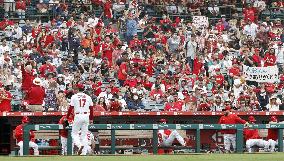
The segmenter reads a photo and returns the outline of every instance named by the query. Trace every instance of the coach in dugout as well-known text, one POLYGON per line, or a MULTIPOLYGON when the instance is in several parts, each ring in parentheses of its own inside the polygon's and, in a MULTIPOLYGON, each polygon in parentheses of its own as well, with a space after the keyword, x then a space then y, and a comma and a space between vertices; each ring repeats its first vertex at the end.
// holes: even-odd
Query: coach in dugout
MULTIPOLYGON (((231 108, 230 106, 226 106, 225 108, 225 112, 224 116, 221 117, 218 123, 221 124, 243 124, 247 125, 249 123, 247 122, 236 115, 231 113, 231 108)), ((234 129, 229 129, 227 130, 222 130, 221 133, 223 134, 224 140, 224 144, 226 152, 227 153, 228 153, 232 152, 230 148, 232 144, 233 148, 233 153, 236 149, 236 130, 234 129)))
MULTIPOLYGON (((19 125, 15 128, 14 133, 14 137, 16 138, 17 144, 20 148, 19 153, 20 156, 23 156, 23 130, 24 132, 23 128, 28 122, 29 124, 29 118, 26 116, 25 115, 22 119, 22 124, 19 125)), ((30 131, 30 136, 29 147, 32 147, 34 151, 34 155, 39 155, 38 146, 35 142, 35 135, 33 131, 30 131)))

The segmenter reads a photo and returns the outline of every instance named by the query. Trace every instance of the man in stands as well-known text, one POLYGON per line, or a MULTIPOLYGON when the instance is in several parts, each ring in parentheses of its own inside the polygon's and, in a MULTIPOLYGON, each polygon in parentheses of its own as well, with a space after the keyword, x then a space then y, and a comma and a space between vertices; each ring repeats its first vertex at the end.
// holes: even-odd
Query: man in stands
MULTIPOLYGON (((21 156, 23 156, 23 138, 24 126, 28 124, 29 122, 29 118, 26 116, 25 115, 22 119, 22 124, 18 125, 15 129, 14 131, 14 135, 17 141, 17 145, 20 147, 19 154, 21 156)), ((33 131, 30 131, 30 136, 29 147, 32 147, 34 151, 34 155, 39 155, 38 146, 35 142, 35 135, 33 131)))
POLYGON ((28 105, 28 109, 33 112, 37 112, 36 111, 40 112, 44 109, 42 107, 43 101, 45 97, 45 91, 43 87, 41 87, 41 85, 42 83, 40 78, 35 78, 33 81, 34 86, 32 87, 31 87, 26 96, 26 102, 28 105))
POLYGON ((0 81, 0 112, 7 112, 11 111, 12 107, 11 106, 12 95, 9 91, 5 90, 4 86, 0 81))
MULTIPOLYGON (((221 124, 248 124, 248 122, 247 122, 236 115, 231 113, 231 108, 232 107, 228 106, 226 107, 225 108, 225 115, 220 118, 218 123, 221 124)), ((223 135, 224 139, 224 143, 225 149, 227 153, 232 151, 230 150, 231 144, 233 147, 233 153, 236 149, 236 130, 232 129, 228 130, 223 130, 221 131, 223 135)))

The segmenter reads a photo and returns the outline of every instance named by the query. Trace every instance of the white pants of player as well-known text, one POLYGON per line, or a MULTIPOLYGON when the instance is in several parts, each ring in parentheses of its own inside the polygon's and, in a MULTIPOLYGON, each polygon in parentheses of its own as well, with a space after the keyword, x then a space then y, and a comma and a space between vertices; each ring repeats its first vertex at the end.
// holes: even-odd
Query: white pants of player
POLYGON ((61 135, 60 139, 61 143, 61 149, 62 147, 61 154, 63 155, 67 155, 67 138, 66 137, 62 137, 61 135))
POLYGON ((225 150, 230 151, 231 143, 235 152, 236 146, 236 134, 223 134, 224 142, 224 144, 225 150))
POLYGON ((93 151, 90 145, 87 145, 86 147, 85 145, 82 151, 82 152, 81 156, 82 155, 92 154, 93 152, 93 151))
POLYGON ((171 146, 174 140, 177 139, 180 144, 184 146, 186 145, 183 137, 175 130, 173 130, 169 136, 168 138, 164 138, 162 144, 161 142, 161 146, 171 146))
MULTIPOLYGON (((270 146, 270 150, 271 152, 275 152, 275 148, 277 144, 278 146, 278 140, 274 141, 276 140, 269 139, 268 141, 270 146)), ((283 139, 283 143, 284 145, 284 141, 283 139)))
POLYGON ((74 145, 75 145, 80 148, 82 146, 86 146, 88 145, 87 134, 89 122, 89 114, 76 114, 74 118, 74 121, 72 126, 72 130, 71 134, 74 145), (81 131, 82 142, 80 141, 80 137, 79 133, 80 129, 81 131))
MULTIPOLYGON (((33 148, 34 152, 34 155, 39 155, 38 146, 35 142, 29 141, 29 147, 33 148)), ((23 141, 21 141, 17 144, 20 148, 19 153, 20 156, 23 156, 23 141)))
POLYGON ((261 147, 265 149, 266 152, 269 148, 269 144, 270 146, 269 142, 262 139, 250 139, 246 141, 246 147, 249 153, 250 152, 251 154, 252 150, 252 147, 255 146, 261 147))

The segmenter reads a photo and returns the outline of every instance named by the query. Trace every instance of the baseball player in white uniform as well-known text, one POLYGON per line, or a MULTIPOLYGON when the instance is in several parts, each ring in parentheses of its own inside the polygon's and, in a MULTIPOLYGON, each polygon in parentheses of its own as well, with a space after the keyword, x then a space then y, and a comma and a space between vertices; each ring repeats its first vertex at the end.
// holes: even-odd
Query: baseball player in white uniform
MULTIPOLYGON (((91 131, 88 131, 86 136, 87 138, 87 145, 85 146, 84 147, 82 151, 82 155, 93 154, 93 150, 94 144, 95 139, 94 136, 91 131)), ((80 138, 82 142, 83 138, 83 137, 80 138)), ((81 134, 80 135, 81 137, 81 134)))
MULTIPOLYGON (((182 136, 175 130, 163 129, 165 130, 160 130, 158 131, 159 145, 164 146, 164 147, 171 146, 174 140, 177 139, 179 143, 183 146, 186 146, 186 142, 182 136)), ((165 119, 161 119, 160 122, 164 124, 166 124, 166 120, 165 119)))
POLYGON ((70 106, 68 110, 67 117, 68 119, 73 109, 74 111, 74 119, 72 127, 72 131, 71 133, 74 145, 75 148, 76 146, 79 150, 78 151, 79 156, 81 153, 83 156, 82 152, 83 148, 88 145, 87 137, 88 125, 93 122, 93 103, 91 97, 84 93, 83 94, 84 89, 84 85, 82 84, 77 84, 78 93, 74 94, 71 98, 70 106), (81 134, 82 140, 80 140, 79 130, 80 131, 81 129, 81 134))
MULTIPOLYGON (((269 149, 269 142, 265 140, 264 140, 260 137, 258 133, 258 129, 244 129, 244 135, 246 142, 246 147, 249 153, 253 152, 253 146, 255 146, 259 147, 264 148, 265 151, 268 151, 269 149)), ((249 122, 250 124, 254 124, 256 121, 254 117, 253 116, 249 116, 249 122)))

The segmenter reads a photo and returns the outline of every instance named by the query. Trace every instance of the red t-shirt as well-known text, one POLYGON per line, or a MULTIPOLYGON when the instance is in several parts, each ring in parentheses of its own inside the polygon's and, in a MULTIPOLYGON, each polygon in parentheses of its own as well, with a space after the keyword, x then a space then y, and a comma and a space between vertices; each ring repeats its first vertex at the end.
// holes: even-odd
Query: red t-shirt
POLYGON ((135 87, 136 87, 137 83, 137 79, 130 79, 132 80, 127 80, 124 82, 124 86, 126 86, 126 85, 130 87, 130 88, 135 87))
POLYGON ((258 133, 258 129, 244 129, 244 136, 245 140, 254 139, 259 139, 260 137, 258 133))
POLYGON ((267 53, 264 58, 264 65, 265 67, 270 66, 274 66, 276 62, 276 56, 274 55, 270 55, 272 54, 267 53))
MULTIPOLYGON (((222 116, 219 121, 219 124, 240 124, 238 123, 244 124, 247 122, 236 115, 234 114, 230 114, 227 116, 222 116)), ((222 130, 221 132, 224 134, 235 134, 236 132, 236 130, 232 129, 228 130, 222 130)))
MULTIPOLYGON (((67 138, 68 136, 68 130, 59 130, 59 133, 61 137, 63 137, 67 138)), ((64 116, 59 120, 59 123, 57 124, 63 124, 65 119, 68 117, 64 116)))
POLYGON ((124 69, 127 74, 127 64, 124 62, 122 62, 119 68, 118 75, 118 79, 121 80, 126 80, 127 79, 127 75, 122 73, 122 72, 124 69))
POLYGON ((16 9, 26 10, 26 2, 24 1, 20 2, 22 1, 17 1, 16 4, 16 9))
POLYGON ((45 92, 44 88, 43 88, 39 86, 35 86, 31 88, 27 94, 27 100, 28 104, 33 105, 39 105, 43 104, 43 101, 45 96, 45 92))
POLYGON ((0 106, 0 112, 9 111, 7 112, 11 111, 11 103, 12 95, 9 91, 5 91, 5 94, 8 99, 5 99, 1 101, 0 106))
POLYGON ((271 139, 275 141, 278 140, 278 130, 276 129, 268 129, 268 131, 267 140, 271 139))
POLYGON ((222 85, 224 82, 224 76, 221 74, 219 74, 215 76, 216 83, 220 85, 222 85))
POLYGON ((103 43, 102 45, 102 49, 103 53, 102 58, 107 58, 110 66, 112 66, 112 59, 113 45, 111 44, 103 43))
POLYGON ((240 76, 240 69, 237 67, 233 67, 229 69, 229 74, 232 74, 234 76, 240 76))
MULTIPOLYGON (((21 124, 17 126, 15 130, 15 137, 17 140, 17 142, 23 141, 23 132, 24 132, 23 128, 23 124, 21 124)), ((33 131, 30 131, 30 140, 33 141, 34 141, 35 137, 35 135, 33 131)))

